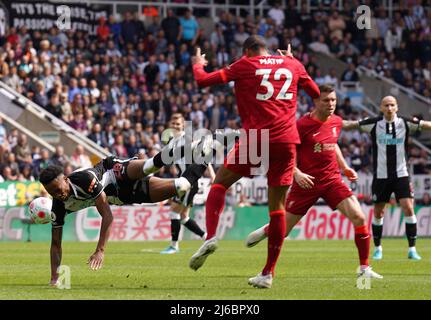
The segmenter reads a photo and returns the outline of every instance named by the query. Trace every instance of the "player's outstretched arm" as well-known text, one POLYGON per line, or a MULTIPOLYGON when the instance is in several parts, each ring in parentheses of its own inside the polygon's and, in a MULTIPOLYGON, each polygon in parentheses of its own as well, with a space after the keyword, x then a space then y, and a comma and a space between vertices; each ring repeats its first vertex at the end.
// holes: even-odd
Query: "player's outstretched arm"
POLYGON ((198 47, 196 51, 196 55, 192 57, 193 72, 195 80, 200 87, 204 87, 214 85, 224 84, 224 83, 228 82, 228 78, 224 69, 219 70, 209 73, 204 70, 204 66, 208 65, 208 62, 205 57, 205 54, 201 55, 201 49, 198 47))
POLYGON ((336 147, 336 152, 337 162, 340 169, 348 179, 349 181, 353 182, 357 180, 358 178, 358 176, 355 170, 349 167, 343 155, 341 150, 337 144, 336 147))
POLYGON ((420 123, 420 129, 423 130, 431 130, 431 121, 427 121, 421 120, 420 123))
POLYGON ((106 194, 102 190, 102 192, 96 199, 96 207, 98 211, 102 218, 100 234, 99 240, 97 245, 96 250, 90 257, 88 261, 89 267, 93 270, 97 270, 101 268, 103 264, 105 250, 113 220, 113 217, 106 194))
POLYGON ((62 258, 62 227, 55 227, 57 228, 52 228, 52 234, 50 254, 51 268, 51 277, 50 284, 51 286, 55 286, 57 285, 58 277, 58 268, 60 267, 62 258))
POLYGON ((347 130, 353 130, 358 129, 360 128, 359 121, 342 120, 342 129, 347 130))

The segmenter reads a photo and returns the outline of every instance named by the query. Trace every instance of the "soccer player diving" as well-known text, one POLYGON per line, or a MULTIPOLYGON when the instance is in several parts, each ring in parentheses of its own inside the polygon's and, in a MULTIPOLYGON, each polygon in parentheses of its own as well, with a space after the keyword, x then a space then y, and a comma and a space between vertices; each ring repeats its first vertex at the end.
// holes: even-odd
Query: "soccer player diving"
MULTIPOLYGON (((110 205, 118 205, 152 203, 159 202, 177 196, 186 202, 187 192, 193 188, 208 167, 204 160, 203 164, 191 163, 180 177, 175 179, 163 179, 149 175, 156 172, 163 166, 172 164, 175 159, 182 157, 187 150, 184 146, 175 149, 168 146, 152 158, 145 160, 139 160, 135 158, 124 160, 120 160, 113 157, 106 158, 93 167, 79 169, 73 172, 68 176, 63 175, 63 167, 51 165, 42 171, 39 179, 47 191, 53 198, 52 213, 52 237, 50 253, 51 263, 51 285, 56 286, 58 282, 58 268, 61 264, 62 254, 62 227, 67 214, 92 206, 96 207, 102 218, 99 240, 95 251, 88 260, 89 267, 93 270, 99 270, 103 264, 105 250, 113 220, 110 205)), ((192 152, 194 162, 199 157, 205 158, 212 150, 211 140, 205 138, 196 143, 192 142, 190 150, 192 152)))

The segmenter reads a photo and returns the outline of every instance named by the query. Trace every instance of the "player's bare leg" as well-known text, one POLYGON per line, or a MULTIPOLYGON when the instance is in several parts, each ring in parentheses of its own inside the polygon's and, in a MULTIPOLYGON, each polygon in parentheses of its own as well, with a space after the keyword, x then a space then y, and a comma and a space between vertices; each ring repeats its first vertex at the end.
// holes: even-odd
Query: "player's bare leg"
POLYGON ((351 221, 354 226, 355 234, 355 243, 358 250, 359 257, 360 263, 360 270, 359 275, 371 278, 376 278, 381 279, 383 277, 372 270, 369 264, 368 257, 369 259, 370 238, 371 238, 366 221, 365 216, 356 197, 353 195, 341 201, 337 206, 337 209, 343 214, 351 221))
POLYGON ((384 202, 379 202, 381 203, 376 203, 374 206, 374 212, 372 224, 372 229, 374 245, 375 247, 373 255, 373 259, 376 260, 381 260, 383 256, 382 251, 382 247, 381 242, 383 231, 383 227, 384 215, 386 203, 384 202))
POLYGON ((149 181, 149 191, 152 202, 159 202, 170 198, 177 195, 177 189, 175 185, 175 180, 177 179, 164 179, 156 177, 151 177, 149 181))
POLYGON ((196 271, 204 264, 208 255, 214 253, 218 246, 217 242, 216 233, 220 215, 223 211, 225 203, 225 198, 227 189, 242 177, 242 176, 222 166, 218 170, 213 184, 212 185, 206 201, 206 225, 207 235, 206 240, 204 243, 192 257, 188 264, 190 268, 196 271))
MULTIPOLYGON (((190 189, 191 190, 192 186, 196 184, 199 179, 204 173, 206 171, 207 165, 203 164, 190 164, 181 177, 174 179, 163 179, 155 177, 150 177, 148 181, 148 187, 147 194, 149 194, 149 202, 159 202, 177 196, 182 199, 190 189)), ((143 160, 132 160, 127 167, 127 176, 132 182, 141 180, 145 175, 142 171, 143 160)))
POLYGON ((408 240, 409 249, 408 254, 408 258, 414 260, 421 260, 420 256, 417 252, 415 247, 417 235, 417 220, 416 216, 414 212, 414 202, 413 198, 403 198, 398 200, 404 213, 405 221, 406 236, 408 240))

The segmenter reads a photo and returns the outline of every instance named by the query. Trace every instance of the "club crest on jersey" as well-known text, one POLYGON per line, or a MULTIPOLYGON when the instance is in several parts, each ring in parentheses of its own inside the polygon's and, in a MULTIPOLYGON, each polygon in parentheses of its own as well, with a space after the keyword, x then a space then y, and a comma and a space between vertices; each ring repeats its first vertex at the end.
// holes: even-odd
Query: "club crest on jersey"
POLYGON ((120 163, 115 163, 112 169, 117 180, 122 180, 122 174, 124 173, 125 167, 120 163))
POLYGON ((267 58, 261 58, 263 59, 259 59, 259 63, 261 64, 268 65, 281 64, 283 63, 283 59, 267 58))

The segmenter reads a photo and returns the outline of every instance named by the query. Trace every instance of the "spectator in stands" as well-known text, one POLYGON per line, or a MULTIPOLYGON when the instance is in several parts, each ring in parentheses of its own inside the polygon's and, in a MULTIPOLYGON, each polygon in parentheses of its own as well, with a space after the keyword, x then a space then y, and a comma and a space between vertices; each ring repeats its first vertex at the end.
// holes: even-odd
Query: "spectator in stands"
POLYGON ((108 40, 110 32, 110 28, 105 17, 100 17, 99 21, 99 25, 97 26, 96 33, 99 41, 105 42, 108 40))
POLYGON ((16 173, 14 174, 9 166, 5 166, 2 171, 1 175, 3 179, 3 181, 16 181, 18 177, 16 173))
POLYGON ((91 140, 100 146, 104 148, 108 147, 108 143, 106 139, 106 137, 102 132, 102 128, 100 123, 95 123, 92 128, 91 132, 88 137, 91 140))
POLYGON ((75 169, 71 163, 65 163, 63 171, 65 173, 63 174, 67 176, 71 174, 75 169))
POLYGON ((33 166, 32 164, 33 170, 32 174, 37 180, 39 177, 40 173, 43 169, 47 168, 50 163, 50 157, 49 152, 47 149, 43 148, 40 153, 41 157, 33 162, 33 166))
POLYGON ((277 28, 279 28, 284 24, 285 16, 285 15, 282 9, 279 1, 277 1, 273 4, 275 5, 268 11, 268 16, 274 21, 277 28))
POLYGON ((68 161, 66 155, 65 155, 63 146, 59 145, 57 146, 56 147, 55 152, 52 156, 50 160, 50 164, 52 164, 65 167, 64 166, 68 161))
POLYGON ((320 35, 317 41, 312 42, 309 46, 313 51, 322 53, 327 55, 331 55, 331 53, 327 44, 326 45, 325 37, 324 35, 320 35))
POLYGON ((329 35, 332 40, 336 39, 341 40, 343 39, 343 33, 346 28, 346 24, 344 19, 339 15, 338 11, 333 11, 331 16, 328 20, 328 26, 330 34, 329 35))
POLYGON ((29 155, 31 159, 31 151, 30 147, 28 143, 27 135, 25 134, 21 134, 18 136, 18 140, 17 145, 11 150, 15 153, 18 163, 21 165, 27 162, 28 162, 29 155))
POLYGON ((119 158, 126 158, 128 157, 128 153, 126 148, 124 144, 124 139, 122 135, 117 135, 115 138, 115 142, 112 149, 113 155, 119 158))
POLYGON ((431 195, 429 193, 425 192, 422 197, 423 198, 418 201, 418 204, 425 206, 431 206, 431 195))
POLYGON ((32 174, 32 169, 31 165, 27 164, 22 168, 20 175, 19 173, 17 180, 21 182, 30 181, 34 181, 36 180, 34 176, 32 174))
POLYGON ((52 114, 57 117, 60 118, 62 117, 62 106, 60 102, 59 95, 57 94, 53 94, 49 100, 49 102, 46 106, 45 109, 52 114))
POLYGON ((0 117, 0 148, 3 147, 1 148, 7 149, 7 132, 6 128, 3 123, 3 121, 4 121, 2 117, 0 117))
POLYGON ((14 64, 10 67, 6 64, 4 69, 2 70, 3 76, 2 81, 4 81, 6 85, 10 86, 13 89, 20 93, 22 92, 20 81, 17 70, 17 68, 14 64))
POLYGON ((131 43, 132 44, 137 42, 138 34, 139 34, 138 25, 132 20, 132 16, 130 12, 126 12, 124 15, 124 19, 121 23, 121 38, 127 45, 127 43, 131 43))
POLYGON ((16 162, 16 157, 14 153, 13 152, 9 152, 7 155, 5 163, 5 165, 9 167, 11 170, 12 175, 17 175, 20 171, 20 167, 17 161, 16 162))
POLYGON ((36 90, 34 96, 34 102, 44 108, 46 108, 48 104, 48 99, 47 95, 45 91, 45 87, 43 81, 37 81, 36 84, 36 90))
POLYGON ((199 27, 199 25, 196 20, 192 15, 192 14, 191 10, 187 8, 185 11, 184 18, 183 16, 180 20, 181 26, 181 36, 182 41, 191 46, 195 45, 197 39, 199 27))
POLYGON ((17 144, 18 144, 19 134, 18 129, 12 127, 9 132, 7 138, 7 142, 9 146, 9 147, 12 151, 17 144))
POLYGON ((351 101, 349 97, 345 97, 342 104, 336 109, 341 110, 342 110, 345 116, 349 116, 352 112, 352 108, 351 101))
POLYGON ((127 151, 127 158, 131 158, 137 155, 140 149, 137 142, 137 137, 133 134, 132 134, 128 136, 128 140, 125 146, 127 151))
POLYGON ((77 145, 77 146, 74 152, 71 157, 71 161, 70 163, 73 167, 74 169, 87 167, 91 167, 92 164, 90 159, 88 155, 86 154, 84 149, 82 145, 77 145))
POLYGON ((180 41, 181 29, 181 24, 179 20, 174 14, 173 10, 172 9, 168 9, 167 13, 167 17, 162 20, 161 26, 164 32, 164 34, 168 42, 168 44, 176 44, 180 41))
POLYGON ((355 82, 359 81, 359 76, 356 70, 356 66, 352 63, 351 62, 348 66, 347 70, 344 71, 341 77, 341 81, 344 81, 355 82))

